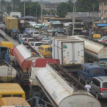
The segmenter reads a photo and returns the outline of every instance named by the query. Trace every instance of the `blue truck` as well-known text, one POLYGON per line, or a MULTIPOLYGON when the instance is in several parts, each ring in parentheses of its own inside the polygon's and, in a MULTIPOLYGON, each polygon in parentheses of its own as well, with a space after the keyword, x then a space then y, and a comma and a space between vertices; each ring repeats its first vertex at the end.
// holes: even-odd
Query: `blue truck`
POLYGON ((92 63, 84 63, 86 64, 81 64, 81 66, 79 70, 78 71, 79 80, 81 80, 85 82, 86 83, 91 81, 93 77, 104 76, 105 76, 105 73, 104 68, 103 68, 96 64, 92 63))
POLYGON ((4 47, 0 46, 0 59, 2 60, 6 60, 4 61, 9 62, 9 51, 8 47, 4 47))

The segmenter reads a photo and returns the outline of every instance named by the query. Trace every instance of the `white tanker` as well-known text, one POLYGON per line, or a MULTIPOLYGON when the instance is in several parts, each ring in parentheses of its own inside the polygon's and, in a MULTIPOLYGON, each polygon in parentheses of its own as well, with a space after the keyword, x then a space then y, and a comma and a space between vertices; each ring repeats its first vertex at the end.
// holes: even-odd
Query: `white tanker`
POLYGON ((36 78, 40 85, 42 89, 46 95, 49 99, 51 103, 52 103, 54 107, 101 107, 101 106, 100 102, 96 99, 84 89, 84 85, 83 87, 82 84, 72 76, 73 77, 68 79, 72 80, 70 82, 66 81, 66 77, 65 79, 62 75, 61 77, 62 74, 58 73, 57 69, 58 70, 60 71, 58 72, 62 72, 63 70, 64 69, 60 69, 60 67, 55 69, 55 65, 53 63, 53 67, 52 64, 47 64, 46 67, 41 69, 36 72, 36 78), (75 84, 76 83, 78 84, 75 84))
POLYGON ((84 41, 85 49, 85 55, 87 58, 89 60, 93 62, 95 62, 102 66, 104 69, 107 69, 107 45, 101 44, 103 43, 98 43, 98 42, 87 39, 83 37, 77 36, 73 36, 74 38, 79 39, 83 41, 84 41))

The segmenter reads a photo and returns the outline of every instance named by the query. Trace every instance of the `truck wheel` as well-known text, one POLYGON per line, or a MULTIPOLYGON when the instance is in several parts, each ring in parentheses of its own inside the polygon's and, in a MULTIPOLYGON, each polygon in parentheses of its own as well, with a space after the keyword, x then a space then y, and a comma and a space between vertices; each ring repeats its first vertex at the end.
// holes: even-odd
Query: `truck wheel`
POLYGON ((97 91, 95 96, 97 100, 99 97, 98 98, 98 94, 97 91))

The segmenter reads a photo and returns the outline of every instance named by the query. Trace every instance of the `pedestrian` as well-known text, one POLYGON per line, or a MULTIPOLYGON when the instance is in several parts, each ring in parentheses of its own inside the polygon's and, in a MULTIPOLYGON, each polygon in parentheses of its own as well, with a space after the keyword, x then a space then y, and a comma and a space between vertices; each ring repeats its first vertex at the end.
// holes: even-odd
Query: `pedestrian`
POLYGON ((91 88, 91 87, 88 81, 86 85, 85 84, 85 88, 86 88, 89 93, 91 88))

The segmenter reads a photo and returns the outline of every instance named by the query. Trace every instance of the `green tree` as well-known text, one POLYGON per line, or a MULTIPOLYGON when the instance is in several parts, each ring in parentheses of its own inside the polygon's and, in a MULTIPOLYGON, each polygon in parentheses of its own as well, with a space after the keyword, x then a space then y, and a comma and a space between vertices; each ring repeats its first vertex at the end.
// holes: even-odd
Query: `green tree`
POLYGON ((72 12, 72 5, 67 3, 61 3, 57 8, 57 13, 60 17, 64 17, 67 13, 68 12, 72 12))

